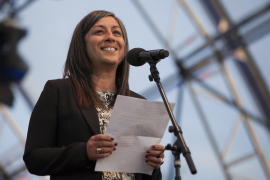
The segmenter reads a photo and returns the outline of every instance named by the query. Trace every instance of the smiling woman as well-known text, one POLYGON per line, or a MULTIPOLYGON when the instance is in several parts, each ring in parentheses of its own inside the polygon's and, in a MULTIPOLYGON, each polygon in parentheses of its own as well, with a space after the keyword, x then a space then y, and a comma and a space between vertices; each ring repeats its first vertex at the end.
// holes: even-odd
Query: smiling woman
POLYGON ((116 150, 117 142, 110 136, 104 135, 107 127, 117 94, 139 98, 143 97, 129 90, 128 78, 129 74, 129 66, 126 59, 126 55, 128 51, 128 43, 126 31, 122 22, 112 13, 105 11, 94 11, 81 20, 75 30, 71 42, 65 66, 63 79, 51 80, 47 82, 41 95, 32 113, 29 126, 24 156, 23 158, 30 173, 38 175, 50 175, 52 180, 58 180, 63 179, 68 180, 83 179, 106 180, 144 180, 148 179, 161 180, 160 166, 165 155, 163 153, 159 159, 154 156, 159 153, 165 148, 161 145, 154 145, 145 153, 145 157, 137 157, 140 158, 145 158, 146 163, 154 168, 152 176, 143 174, 116 172, 98 172, 94 171, 96 160, 110 156, 116 150))
MULTIPOLYGON (((82 19, 75 29, 70 46, 64 72, 64 77, 68 77, 71 78, 78 96, 77 98, 80 106, 87 108, 89 100, 93 105, 104 108, 104 106, 97 95, 96 90, 101 90, 123 95, 129 96, 130 92, 128 83, 129 71, 129 65, 126 60, 125 56, 128 51, 128 42, 126 30, 121 20, 112 13, 105 11, 94 11, 82 19), (110 53, 104 50, 104 48, 112 46, 116 48, 116 52, 110 53), (113 56, 118 63, 118 64, 109 63, 113 56)), ((110 105, 112 108, 114 101, 110 105)))
POLYGON ((111 66, 108 67, 113 71, 116 72, 116 69, 118 65, 123 58, 124 54, 125 43, 123 38, 122 31, 117 21, 112 17, 104 17, 97 22, 88 32, 85 37, 85 40, 88 57, 92 60, 92 62, 96 69, 94 70, 104 69, 107 65, 113 65, 113 69, 111 66))

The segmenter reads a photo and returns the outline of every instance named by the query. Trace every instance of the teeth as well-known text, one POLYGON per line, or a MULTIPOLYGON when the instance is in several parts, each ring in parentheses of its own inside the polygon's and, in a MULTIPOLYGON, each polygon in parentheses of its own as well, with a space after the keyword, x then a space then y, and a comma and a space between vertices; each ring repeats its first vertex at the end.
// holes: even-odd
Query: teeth
POLYGON ((104 50, 115 50, 115 48, 113 48, 107 47, 109 48, 104 48, 104 50))

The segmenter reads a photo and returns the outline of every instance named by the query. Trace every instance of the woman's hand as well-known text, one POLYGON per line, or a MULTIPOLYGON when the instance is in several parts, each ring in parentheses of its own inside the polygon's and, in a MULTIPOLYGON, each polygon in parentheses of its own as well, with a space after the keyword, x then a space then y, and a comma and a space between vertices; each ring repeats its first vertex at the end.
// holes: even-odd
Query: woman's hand
POLYGON ((155 168, 153 169, 159 169, 161 164, 163 163, 164 153, 164 151, 160 156, 160 158, 156 158, 156 155, 160 154, 164 149, 164 146, 160 145, 153 145, 151 150, 147 150, 147 152, 145 157, 146 159, 146 163, 151 166, 155 168))
POLYGON ((92 136, 88 141, 86 146, 87 154, 89 160, 93 161, 98 159, 107 157, 112 154, 112 151, 116 150, 115 146, 117 146, 117 144, 112 137, 102 134, 97 134, 99 135, 92 136), (98 148, 101 148, 101 150, 99 149, 98 151, 98 148))

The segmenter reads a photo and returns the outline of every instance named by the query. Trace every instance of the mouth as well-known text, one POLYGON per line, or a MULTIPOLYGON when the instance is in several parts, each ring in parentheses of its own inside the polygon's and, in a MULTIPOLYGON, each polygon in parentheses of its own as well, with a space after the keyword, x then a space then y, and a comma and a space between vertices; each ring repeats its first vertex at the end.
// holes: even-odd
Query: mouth
POLYGON ((101 50, 108 51, 113 52, 111 51, 116 51, 118 49, 114 47, 104 47, 102 48, 101 49, 101 50))

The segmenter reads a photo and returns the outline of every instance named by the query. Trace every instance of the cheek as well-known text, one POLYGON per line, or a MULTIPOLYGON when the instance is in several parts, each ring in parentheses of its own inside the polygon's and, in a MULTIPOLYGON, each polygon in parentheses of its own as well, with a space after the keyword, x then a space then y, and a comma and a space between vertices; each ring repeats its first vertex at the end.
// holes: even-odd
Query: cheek
POLYGON ((125 44, 124 40, 121 40, 119 43, 121 47, 121 52, 123 56, 125 49, 125 44))
POLYGON ((98 44, 98 42, 99 44, 101 40, 100 39, 100 38, 93 36, 91 36, 87 41, 88 47, 92 49, 94 49, 98 44))
POLYGON ((97 60, 98 56, 95 49, 93 47, 93 45, 92 47, 89 43, 87 46, 86 44, 88 58, 92 61, 92 64, 95 60, 96 58, 97 60))

